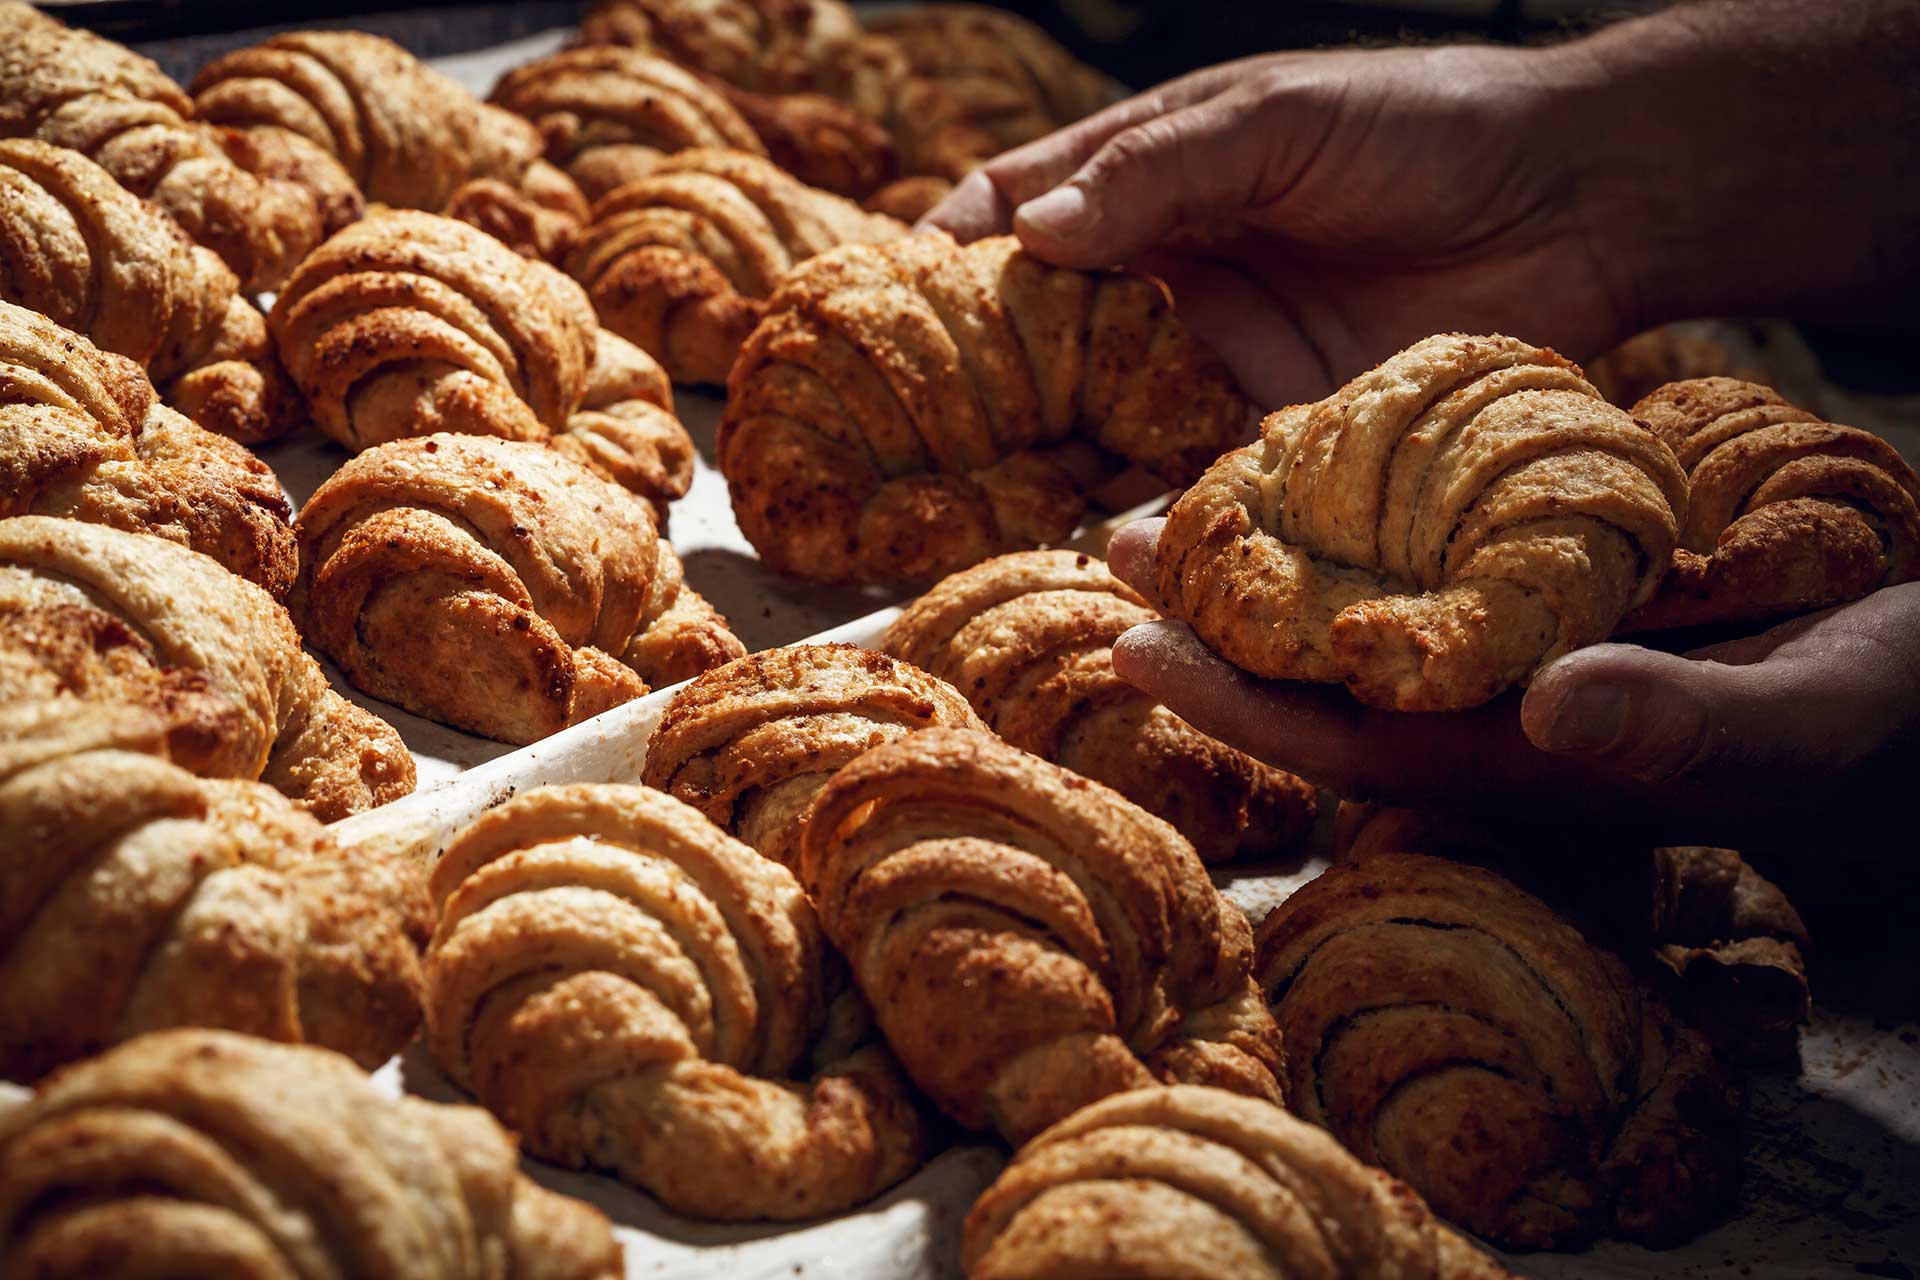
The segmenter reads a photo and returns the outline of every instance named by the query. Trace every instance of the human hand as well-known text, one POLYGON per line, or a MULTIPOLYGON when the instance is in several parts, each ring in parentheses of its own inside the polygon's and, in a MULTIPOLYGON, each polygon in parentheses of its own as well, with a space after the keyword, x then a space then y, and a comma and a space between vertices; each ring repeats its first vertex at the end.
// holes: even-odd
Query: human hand
MULTIPOLYGON (((1465 713, 1413 714, 1369 709, 1337 686, 1261 680, 1218 658, 1181 622, 1157 622, 1130 629, 1113 646, 1116 671, 1204 732, 1353 799, 1498 810, 1507 815, 1575 819, 1631 829, 1661 842, 1769 843, 1809 829, 1831 836, 1907 799, 1892 779, 1920 763, 1920 583, 1908 583, 1846 606, 1798 618, 1756 635, 1676 655, 1631 644, 1599 644, 1564 656, 1538 672, 1527 688, 1465 713)), ((1147 520, 1122 528, 1108 550, 1115 573, 1154 601, 1152 560, 1163 520, 1147 520)))

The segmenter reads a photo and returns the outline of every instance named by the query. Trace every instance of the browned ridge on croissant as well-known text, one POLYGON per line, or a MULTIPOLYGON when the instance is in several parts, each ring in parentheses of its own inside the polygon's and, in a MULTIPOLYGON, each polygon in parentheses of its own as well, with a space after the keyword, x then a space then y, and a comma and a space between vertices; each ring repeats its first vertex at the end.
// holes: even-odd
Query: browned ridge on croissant
POLYGON ((249 293, 274 288, 323 235, 321 216, 311 196, 297 184, 241 167, 224 149, 229 139, 195 118, 193 101, 151 61, 112 41, 65 25, 16 0, 0 4, 0 27, 9 37, 0 51, 0 136, 35 138, 81 152, 109 172, 135 195, 151 201, 173 218, 194 240, 219 254, 249 293))
POLYGON ((193 243, 172 220, 122 187, 110 174, 76 151, 25 138, 0 141, 0 299, 23 305, 142 365, 171 405, 203 427, 245 442, 275 437, 301 419, 303 406, 274 357, 262 314, 238 291, 238 281, 214 253, 193 243))
POLYGON ((883 1190, 919 1166, 925 1139, 915 1105, 885 1050, 826 1039, 825 947, 806 897, 789 872, 721 832, 688 806, 642 786, 576 785, 536 789, 494 809, 458 835, 434 869, 432 885, 442 918, 429 954, 428 1046, 447 1071, 524 1136, 530 1151, 568 1166, 611 1169, 681 1213, 717 1218, 804 1218, 848 1208, 883 1190))
POLYGON ((1157 583, 1166 607, 1226 659, 1259 676, 1344 683, 1361 702, 1402 711, 1456 710, 1486 702, 1564 652, 1603 640, 1628 611, 1650 597, 1670 561, 1686 499, 1685 474, 1659 436, 1603 401, 1569 361, 1510 337, 1448 334, 1415 344, 1317 404, 1294 406, 1267 417, 1258 442, 1225 455, 1175 504, 1158 544, 1157 583))
POLYGON ((533 444, 454 434, 384 444, 350 460, 316 490, 298 517, 303 574, 291 604, 313 646, 333 659, 357 686, 421 715, 505 741, 529 743, 614 706, 737 657, 745 650, 710 604, 684 584, 680 561, 658 533, 647 504, 552 450, 533 444))
POLYGON ((624 1272, 621 1251, 604 1216, 584 1203, 545 1191, 519 1172, 514 1138, 478 1109, 386 1096, 351 1061, 323 1049, 276 1044, 228 1032, 179 1030, 149 1034, 54 1076, 34 1099, 0 1117, 0 1255, 23 1274, 60 1280, 160 1275, 406 1277, 410 1280, 617 1280, 624 1272))
POLYGON ((851 245, 817 255, 785 276, 732 370, 717 448, 739 524, 762 558, 781 572, 821 580, 914 581, 938 577, 1000 552, 1064 539, 1078 525, 1091 492, 1130 464, 1169 484, 1187 484, 1240 435, 1250 410, 1226 368, 1176 317, 1159 282, 1139 274, 1081 272, 1048 266, 1024 253, 1012 237, 993 237, 961 247, 942 235, 918 235, 877 246, 851 245))
POLYGON ((1267 1102, 1205 1087, 1178 1085, 1124 1093, 1084 1107, 1029 1142, 975 1204, 966 1221, 962 1259, 969 1280, 1053 1280, 1065 1276, 1151 1276, 1159 1280, 1288 1280, 1308 1276, 1337 1280, 1390 1276, 1413 1280, 1512 1280, 1503 1267, 1439 1221, 1410 1188, 1355 1159, 1327 1135, 1267 1102))
POLYGON ((63 517, 161 537, 202 553, 278 597, 287 591, 297 565, 287 502, 271 470, 236 442, 203 430, 158 402, 152 386, 131 360, 98 350, 85 338, 36 313, 0 300, 0 517, 31 514, 63 517))
POLYGON ((603 324, 656 357, 676 381, 724 383, 741 346, 759 320, 778 281, 795 264, 840 244, 881 242, 907 234, 903 224, 796 181, 767 160, 742 152, 694 148, 661 160, 648 178, 619 187, 597 203, 568 260, 567 271, 585 287, 603 324))
POLYGON ((229 573, 214 561, 163 539, 66 519, 24 516, 0 520, 0 702, 58 698, 149 707, 165 720, 171 759, 202 777, 264 781, 326 822, 405 796, 415 785, 414 762, 392 727, 341 697, 305 650, 286 611, 261 589, 229 573))
POLYGON ((947 1114, 969 1130, 993 1129, 1015 1144, 1099 1097, 1160 1082, 1210 1084, 1277 1102, 1281 1097, 1282 1042, 1251 978, 1252 938, 1243 916, 1216 892, 1190 846, 1169 826, 1102 786, 1024 753, 981 730, 934 728, 876 747, 840 769, 821 794, 804 832, 801 875, 829 938, 844 955, 888 1043, 912 1078, 947 1114))
POLYGON ((943 681, 883 654, 846 644, 792 646, 749 655, 691 681, 667 706, 649 741, 641 780, 695 807, 718 826, 790 869, 798 866, 801 838, 812 802, 836 770, 873 746, 932 726, 983 727, 962 696, 943 681))
POLYGON ((883 649, 953 684, 995 732, 1014 745, 1104 783, 1176 827, 1210 864, 1242 854, 1276 854, 1307 834, 1317 810, 1313 787, 1205 736, 1116 675, 1111 646, 1123 631, 1159 617, 1101 561, 1083 553, 1055 550, 1011 553, 954 574, 907 606, 882 639, 883 649))
POLYGON ((1358 1157, 1408 1181, 1443 1216, 1496 1241, 1526 1247, 1560 1247, 1602 1232, 1667 1244, 1701 1229, 1724 1207, 1738 1171, 1736 1128, 1739 1092, 1698 1036, 1676 1027, 1613 956, 1593 946, 1545 905, 1488 870, 1419 855, 1383 852, 1325 872, 1282 904, 1260 925, 1258 973, 1288 1047, 1289 1093, 1296 1112, 1327 1129, 1358 1157))
POLYGON ((24 1080, 148 1030, 177 1026, 217 1027, 340 1050, 371 1071, 411 1039, 420 1017, 419 951, 430 930, 428 902, 417 872, 389 854, 338 849, 317 821, 265 786, 200 779, 164 759, 165 720, 134 705, 15 701, 0 708, 0 930, 0 1078, 24 1080))
POLYGON ((1920 578, 1920 476, 1890 444, 1867 431, 1824 422, 1765 387, 1723 376, 1668 383, 1640 401, 1632 412, 1670 444, 1689 477, 1689 502, 1673 564, 1654 599, 1623 620, 1623 631, 1764 621, 1850 602, 1881 588, 1920 578))

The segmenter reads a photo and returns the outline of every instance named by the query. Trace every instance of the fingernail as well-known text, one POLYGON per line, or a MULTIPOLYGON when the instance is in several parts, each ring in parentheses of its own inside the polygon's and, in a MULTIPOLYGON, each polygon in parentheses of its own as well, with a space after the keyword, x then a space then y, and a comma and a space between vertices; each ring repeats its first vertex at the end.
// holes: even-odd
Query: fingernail
POLYGON ((1047 235, 1059 237, 1084 231, 1093 221, 1089 204, 1082 189, 1072 184, 1057 187, 1020 205, 1015 214, 1015 220, 1047 235))
POLYGON ((1630 715, 1630 699, 1623 690, 1605 685, 1587 684, 1576 688, 1561 699, 1541 733, 1539 745, 1549 751, 1574 754, 1595 754, 1619 742, 1630 715))

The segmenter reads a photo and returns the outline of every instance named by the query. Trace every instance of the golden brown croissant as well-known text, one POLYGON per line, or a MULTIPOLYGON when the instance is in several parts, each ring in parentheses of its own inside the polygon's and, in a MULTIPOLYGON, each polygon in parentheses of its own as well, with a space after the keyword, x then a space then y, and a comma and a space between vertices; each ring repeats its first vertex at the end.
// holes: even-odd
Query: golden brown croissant
POLYGON ((1588 380, 1609 402, 1630 410, 1635 404, 1668 383, 1699 378, 1723 376, 1764 383, 1769 379, 1763 371, 1749 367, 1733 350, 1713 336, 1670 325, 1640 333, 1583 365, 1588 380))
POLYGON ((554 443, 572 457, 663 507, 691 483, 693 445, 671 411, 671 385, 652 358, 600 327, 578 284, 544 263, 521 257, 468 224, 427 213, 396 210, 345 228, 304 261, 279 296, 268 320, 284 364, 307 396, 315 421, 326 434, 355 451, 383 442, 442 431, 554 443))
POLYGON ((828 936, 846 958, 880 1028, 913 1081, 967 1129, 994 1129, 1015 1144, 1101 1096, 1162 1082, 1210 1084, 1279 1102, 1282 1041, 1251 977, 1252 936, 1240 912, 1216 892, 1190 846, 1168 826, 1106 788, 1017 750, 983 731, 936 728, 875 747, 838 771, 820 795, 803 836, 802 875, 828 936))
POLYGON ((1120 678, 1113 670, 1111 644, 1124 630, 1158 617, 1098 559, 1068 550, 1010 553, 952 575, 908 606, 888 630, 881 648, 953 684, 995 732, 1014 745, 1113 787, 1130 800, 1174 825, 1206 862, 1224 861, 1242 853, 1274 853, 1298 841, 1312 825, 1317 809, 1312 786, 1208 738, 1120 678))
POLYGON ((732 85, 763 94, 834 93, 838 87, 832 77, 863 39, 862 29, 851 8, 839 0, 597 0, 582 18, 576 41, 584 45, 616 45, 658 53, 680 65, 716 77, 732 85))
POLYGON ((701 77, 731 104, 758 136, 770 161, 807 185, 855 199, 863 199, 894 183, 898 164, 892 139, 885 129, 844 102, 816 93, 762 94, 743 89, 711 75, 701 77))
POLYGON ((1334 1280, 1512 1280, 1503 1267, 1447 1226, 1405 1185, 1353 1158, 1326 1134, 1266 1102, 1207 1087, 1179 1085, 1134 1091, 1101 1100, 1074 1113, 1028 1143, 974 1205, 966 1220, 962 1262, 969 1280, 1054 1280, 1066 1276, 1152 1276, 1159 1280, 1291 1280, 1309 1275, 1334 1280))
POLYGON ((1638 964, 1689 1025, 1733 1060, 1783 1059, 1794 1055, 1800 1026, 1810 1014, 1807 956, 1811 943, 1805 924, 1787 896, 1731 849, 1688 846, 1637 850, 1621 848, 1617 837, 1585 838, 1567 828, 1504 827, 1485 818, 1348 803, 1340 805, 1334 832, 1337 859, 1351 862, 1382 852, 1414 852, 1474 863, 1494 870, 1575 920, 1585 933, 1638 964))
POLYGON ((32 311, 0 302, 0 517, 30 514, 60 516, 163 537, 203 553, 278 597, 290 586, 297 565, 288 505, 274 474, 241 445, 201 429, 157 402, 152 386, 133 361, 98 350, 83 337, 32 311))
POLYGON ((390 206, 439 212, 454 208, 492 230, 517 225, 525 246, 550 253, 564 243, 565 229, 586 216, 586 201, 570 180, 543 161, 540 137, 524 121, 483 102, 391 40, 357 30, 289 32, 219 57, 202 69, 191 85, 201 118, 281 145, 305 148, 296 174, 331 213, 326 230, 335 231, 357 216, 361 197, 390 206))
POLYGON ((1178 321, 1159 282, 1138 274, 1081 272, 1047 266, 1023 252, 1012 237, 989 237, 962 248, 943 236, 919 235, 878 246, 850 246, 818 255, 786 275, 733 369, 717 447, 740 527, 764 560, 781 572, 823 580, 926 580, 970 565, 993 554, 1066 538, 1080 521, 1088 492, 1130 462, 1170 484, 1186 484, 1240 436, 1250 409, 1222 361, 1178 321))
POLYGON ((850 644, 792 646, 754 654, 705 674, 680 691, 666 708, 649 741, 641 781, 693 806, 714 823, 778 863, 797 869, 801 839, 813 801, 835 771, 873 746, 927 727, 984 728, 962 696, 947 684, 910 665, 850 644))
POLYGON ((1825 423, 1759 384, 1717 377, 1670 383, 1638 402, 1632 412, 1670 445, 1690 477, 1688 506, 1671 568, 1653 599, 1624 620, 1623 631, 1764 621, 1841 604, 1920 575, 1920 476, 1887 442, 1861 429, 1825 423))
POLYGON ((877 243, 907 234, 908 227, 793 179, 765 159, 742 152, 693 148, 662 160, 649 178, 620 187, 598 202, 567 261, 567 271, 585 286, 603 325, 655 356, 675 381, 724 383, 741 346, 760 319, 776 283, 794 264, 840 244, 877 243))
POLYGON ((32 137, 81 152, 112 174, 125 188, 161 207, 196 241, 219 254, 249 293, 274 288, 322 235, 321 217, 310 194, 294 183, 249 172, 227 155, 219 132, 195 120, 192 100, 151 61, 112 41, 67 26, 16 0, 0 2, 0 27, 9 37, 0 53, 0 132, 9 137, 32 137))
POLYGON ((1282 904, 1259 926, 1259 972, 1289 1049, 1289 1092, 1298 1113, 1326 1128, 1359 1158, 1406 1180, 1445 1217, 1500 1242, 1546 1248, 1605 1231, 1652 1241, 1670 1241, 1698 1229, 1722 1206, 1738 1170, 1734 1136, 1739 1093, 1696 1035, 1676 1029, 1613 956, 1596 948, 1537 899, 1484 869, 1412 854, 1384 853, 1330 869, 1282 904))
POLYGON ((316 490, 297 520, 303 574, 289 603, 310 643, 337 663, 354 685, 418 714, 504 741, 528 743, 645 693, 650 685, 676 682, 745 653, 723 619, 683 581, 679 563, 641 501, 552 450, 533 444, 453 434, 383 444, 350 460, 316 490))
POLYGON ((391 727, 333 692, 278 602, 209 559, 165 540, 66 519, 24 516, 0 521, 0 702, 57 697, 148 706, 167 719, 169 753, 175 762, 201 776, 264 781, 326 822, 384 803, 413 790, 414 761, 391 727))
POLYGON ((303 406, 275 360, 261 313, 238 291, 238 281, 216 255, 189 240, 173 221, 120 186, 111 175, 77 152, 32 139, 0 140, 0 299, 26 306, 143 366, 169 403, 201 426, 239 440, 256 441, 278 435, 301 418, 303 406))
POLYGON ((1511 338, 1451 334, 1417 343, 1322 401, 1270 414, 1258 442, 1227 454, 1175 504, 1159 542, 1156 576, 1165 606, 1224 658, 1260 676, 1344 683, 1364 703, 1404 711, 1452 710, 1483 704, 1563 653, 1604 639, 1630 609, 1650 598, 1668 564, 1686 498, 1684 474, 1660 438, 1600 399, 1573 364, 1511 338))
POLYGON ((0 1119, 0 1254, 24 1275, 95 1280, 156 1276, 353 1276, 384 1280, 618 1280, 622 1253, 604 1216, 584 1203, 545 1191, 519 1172, 513 1137, 479 1109, 385 1096, 348 1059, 321 1049, 283 1045, 223 1031, 179 1030, 149 1034, 54 1076, 30 1101, 0 1119))
POLYGON ((151 753, 162 747, 165 722, 137 707, 49 701, 0 705, 0 848, 0 1020, 0 1077, 23 1081, 147 1030, 173 1026, 217 1027, 336 1049, 371 1071, 410 1039, 420 1019, 420 950, 431 928, 429 904, 417 871, 390 855, 338 849, 314 818, 259 783, 202 780, 151 753))
POLYGON ((689 807, 643 786, 576 785, 540 788, 491 811, 458 835, 435 867, 431 886, 443 914, 428 956, 428 1046, 443 1066, 524 1137, 533 1153, 569 1166, 611 1169, 682 1213, 715 1218, 804 1218, 843 1209, 877 1194, 919 1166, 925 1136, 909 1092, 883 1049, 822 1044, 810 1082, 796 1082, 825 1026, 824 947, 812 910, 791 874, 718 830, 689 807))

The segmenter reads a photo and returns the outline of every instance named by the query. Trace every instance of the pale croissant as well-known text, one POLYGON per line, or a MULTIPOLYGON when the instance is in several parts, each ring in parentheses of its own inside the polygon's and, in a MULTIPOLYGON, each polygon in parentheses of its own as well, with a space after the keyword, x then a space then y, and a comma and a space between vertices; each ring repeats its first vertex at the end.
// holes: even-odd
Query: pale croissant
POLYGON ((1573 364, 1512 338, 1454 335, 1419 342, 1317 404, 1290 407, 1266 418, 1260 441, 1223 456, 1175 505, 1159 541, 1155 574, 1164 606, 1224 658, 1262 677, 1344 683, 1363 703, 1404 711, 1454 710, 1484 703, 1563 653, 1604 639, 1627 612, 1651 597, 1671 558, 1686 499, 1685 475, 1660 437, 1601 399, 1573 364))
POLYGON ((238 290, 238 281, 215 254, 189 240, 173 221, 122 187, 111 175, 79 153, 29 138, 0 142, 0 299, 21 304, 143 366, 169 405, 209 430, 246 442, 275 437, 302 418, 302 405, 274 357, 262 315, 238 290))
POLYGON ((907 234, 906 224, 864 211, 847 200, 796 181, 767 160, 742 152, 694 148, 663 159, 648 178, 621 187, 597 203, 565 266, 586 289, 603 324, 656 357, 675 381, 724 383, 742 344, 763 315, 766 301, 782 276, 797 263, 841 244, 878 243, 907 234))
POLYGON ((624 1274, 621 1251, 603 1214, 581 1202, 546 1191, 520 1173, 514 1139, 482 1111, 386 1094, 347 1059, 322 1049, 282 1045, 228 1032, 181 1030, 151 1033, 52 1077, 34 1098, 0 1118, 0 1254, 23 1273, 55 1280, 126 1280, 155 1275, 259 1277, 355 1276, 373 1280, 615 1280, 624 1274))
POLYGON ((350 460, 316 490, 298 517, 303 575, 289 603, 311 645, 335 661, 356 686, 414 712, 489 737, 522 744, 738 656, 745 650, 710 605, 683 582, 680 564, 639 499, 553 451, 534 444, 453 435, 385 443, 350 460))
POLYGON ((837 769, 872 747, 920 729, 938 726, 984 728, 959 691, 907 663, 849 644, 791 646, 750 655, 695 679, 669 702, 649 741, 641 780, 697 808, 707 818, 773 860, 797 869, 801 839, 813 801, 837 769))
POLYGON ((1762 622, 1842 604, 1920 576, 1920 475, 1889 443, 1864 430, 1825 422, 1760 385, 1724 376, 1670 383, 1643 398, 1631 411, 1670 445, 1689 476, 1689 501, 1671 568, 1654 599, 1625 619, 1621 630, 1762 622))
POLYGON ((1274 910, 1258 929, 1259 974, 1289 1049, 1289 1092, 1296 1112, 1330 1130, 1356 1156, 1406 1180, 1446 1218, 1502 1243, 1550 1248, 1606 1232, 1666 1243, 1696 1231, 1723 1207, 1737 1175, 1737 1088, 1694 1033, 1676 1028, 1613 956, 1590 945, 1568 922, 1509 882, 1483 869, 1412 854, 1383 853, 1325 872, 1274 910))
POLYGON ((259 783, 202 780, 163 759, 165 720, 136 706, 48 701, 0 706, 0 905, 0 1078, 24 1080, 148 1030, 177 1026, 216 1027, 339 1050, 371 1071, 414 1035, 420 1016, 419 950, 431 929, 429 904, 417 871, 388 854, 338 849, 318 821, 259 783))
POLYGON ((1281 1100, 1282 1040, 1252 981, 1252 935, 1239 911, 1216 892, 1191 847, 1167 825, 1110 791, 975 730, 928 729, 875 748, 843 767, 821 793, 803 836, 802 877, 827 933, 847 960, 888 1042, 913 1081, 966 1129, 993 1129, 1015 1144, 1099 1097, 1161 1082, 1211 1084, 1274 1101, 1281 1100))
POLYGON ((682 1213, 718 1218, 802 1218, 841 1210, 873 1196, 919 1166, 925 1137, 915 1105, 885 1050, 819 1043, 826 1023, 825 949, 812 911, 792 874, 719 831, 689 807, 646 787, 577 785, 537 789, 491 811, 457 836, 432 873, 442 919, 428 955, 428 1046, 447 1071, 522 1134, 532 1152, 567 1166, 611 1169, 682 1213))
POLYGON ((1090 494, 1132 464, 1166 484, 1187 484, 1240 436, 1251 411, 1223 362, 1182 324, 1157 281, 1137 274, 1082 272, 1048 266, 1023 252, 1012 237, 985 238, 963 248, 941 235, 917 235, 879 246, 851 245, 818 255, 788 273, 733 368, 717 448, 740 527, 764 560, 783 573, 830 581, 926 580, 1003 552, 1066 538, 1081 520, 1090 494))
POLYGON ((320 213, 308 192, 295 183, 247 171, 223 149, 228 140, 217 130, 195 120, 193 101, 151 61, 110 40, 65 26, 25 3, 0 2, 0 28, 9 36, 0 52, 0 136, 34 138, 81 152, 100 165, 135 195, 156 203, 196 241, 219 254, 249 293, 274 288, 323 235, 320 213))
POLYGON ((167 719, 169 752, 175 762, 201 776, 265 781, 325 822, 384 803, 413 790, 414 761, 392 727, 338 695, 306 652, 285 610, 268 595, 208 558, 161 539, 67 519, 24 516, 0 521, 0 702, 60 697, 93 703, 131 703, 151 708, 167 719))
POLYGON ((671 410, 671 385, 651 357, 600 327, 579 285, 549 265, 515 254, 497 240, 460 221, 416 211, 394 211, 356 223, 335 235, 303 262, 277 300, 268 320, 284 365, 306 395, 316 423, 324 433, 355 451, 396 439, 445 431, 548 443, 646 498, 661 512, 691 484, 694 446, 671 410))
POLYGON ((131 360, 99 350, 85 338, 34 312, 0 301, 0 506, 0 517, 30 514, 59 516, 155 535, 199 551, 278 597, 290 586, 297 563, 287 503, 274 474, 242 446, 196 426, 159 402, 150 383, 131 360))
POLYGON ((1513 1280, 1503 1267, 1445 1224, 1405 1184, 1356 1160, 1328 1135, 1263 1101, 1205 1087, 1180 1085, 1124 1093, 1084 1107, 1028 1143, 977 1201, 966 1219, 962 1258, 968 1280, 1052 1280, 1064 1276, 1152 1276, 1159 1280, 1290 1280, 1307 1275, 1332 1280, 1513 1280))

